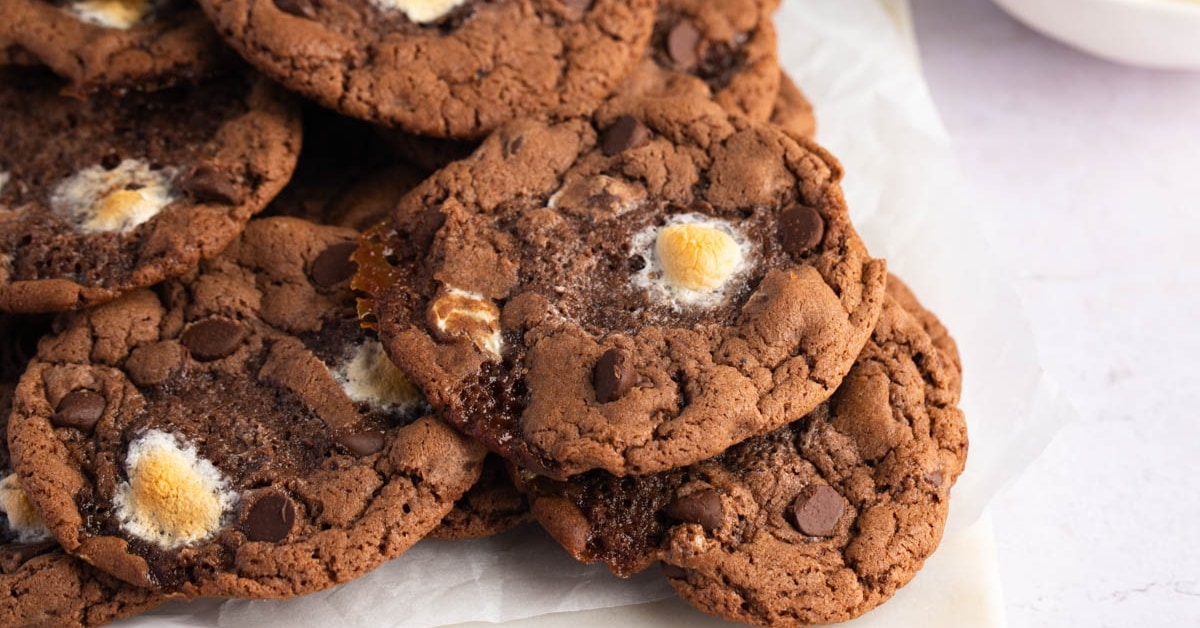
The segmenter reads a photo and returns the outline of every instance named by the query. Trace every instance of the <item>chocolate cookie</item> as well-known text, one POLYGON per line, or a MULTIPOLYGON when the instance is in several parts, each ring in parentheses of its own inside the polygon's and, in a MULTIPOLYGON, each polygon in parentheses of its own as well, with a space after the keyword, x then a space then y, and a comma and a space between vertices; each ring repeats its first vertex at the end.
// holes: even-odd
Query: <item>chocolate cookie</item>
POLYGON ((0 314, 0 589, 8 593, 0 597, 0 626, 95 626, 145 610, 167 599, 163 595, 119 581, 66 554, 51 537, 41 518, 31 507, 11 468, 7 442, 7 426, 13 390, 25 364, 36 349, 37 339, 50 328, 47 317, 24 317, 0 314))
POLYGON ((770 118, 780 87, 781 70, 778 62, 776 33, 771 17, 778 3, 774 0, 661 0, 657 11, 655 26, 647 59, 639 68, 639 74, 625 84, 622 91, 640 95, 679 95, 703 93, 714 99, 729 111, 745 115, 756 121, 765 121, 770 118))
POLYGON ((816 127, 816 121, 812 105, 803 93, 787 74, 781 74, 781 80, 778 95, 771 113, 770 122, 792 136, 810 138, 815 135, 816 127))
POLYGON ((72 82, 69 91, 81 96, 99 89, 155 89, 181 82, 195 82, 214 73, 225 64, 230 55, 200 9, 190 0, 0 0, 0 14, 4 15, 0 35, 0 64, 41 62, 72 82))
POLYGON ((427 538, 447 540, 454 540, 486 537, 496 535, 533 520, 525 494, 515 487, 506 469, 506 463, 496 455, 488 454, 480 480, 456 503, 454 508, 443 520, 440 526, 430 533, 427 538))
POLYGON ((648 473, 704 460, 740 441, 790 423, 830 396, 870 335, 884 298, 884 262, 870 258, 850 223, 831 156, 726 111, 711 101, 655 99, 602 110, 595 121, 574 119, 558 123, 518 122, 496 132, 471 158, 449 165, 402 199, 390 227, 365 237, 356 285, 373 297, 366 302, 394 361, 417 382, 446 419, 518 464, 558 478, 599 467, 621 475, 648 473))
POLYGON ((349 281, 357 232, 283 218, 251 222, 244 236, 194 274, 69 317, 62 332, 45 340, 18 388, 10 435, 14 464, 32 502, 64 549, 133 584, 188 596, 288 597, 346 582, 395 557, 437 526, 459 497, 479 478, 483 450, 424 412, 420 396, 387 359, 379 344, 358 326, 349 281))
POLYGON ((889 298, 872 337, 836 394, 803 419, 765 436, 750 439, 703 463, 654 475, 620 478, 598 471, 563 482, 526 477, 534 514, 571 553, 582 560, 603 562, 619 574, 633 573, 661 559, 664 572, 680 595, 705 612, 761 626, 794 626, 845 621, 877 606, 910 580, 939 542, 947 514, 950 489, 963 469, 967 447, 965 420, 956 406, 951 371, 918 321, 889 298))
POLYGON ((0 310, 31 312, 72 309, 111 300, 127 292, 183 273, 225 248, 241 231, 249 217, 262 209, 290 177, 300 145, 300 121, 289 101, 264 79, 239 74, 198 86, 122 96, 97 95, 84 101, 59 95, 63 82, 40 71, 10 68, 0 72, 0 234, 0 310))
POLYGON ((269 76, 323 105, 353 117, 400 127, 415 133, 440 137, 477 138, 510 119, 556 110, 566 114, 585 114, 596 108, 633 67, 645 49, 653 24, 654 0, 345 0, 337 2, 314 2, 310 0, 200 0, 203 7, 232 46, 269 76))

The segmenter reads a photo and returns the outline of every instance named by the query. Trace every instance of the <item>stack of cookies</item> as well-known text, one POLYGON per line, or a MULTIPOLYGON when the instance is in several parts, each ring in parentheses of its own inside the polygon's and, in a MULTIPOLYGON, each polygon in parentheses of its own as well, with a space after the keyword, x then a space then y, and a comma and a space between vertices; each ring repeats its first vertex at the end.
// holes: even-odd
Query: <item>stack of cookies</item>
POLYGON ((813 109, 778 66, 772 0, 199 0, 0 0, 0 427, 0 584, 0 625, 99 625, 176 598, 288 598, 347 582, 399 555, 422 538, 472 539, 536 521, 575 558, 607 565, 618 577, 653 568, 699 610, 750 624, 792 626, 843 621, 873 609, 909 581, 938 544, 968 443, 959 399, 961 368, 954 342, 933 314, 865 248, 849 219, 837 160, 813 141, 813 109))

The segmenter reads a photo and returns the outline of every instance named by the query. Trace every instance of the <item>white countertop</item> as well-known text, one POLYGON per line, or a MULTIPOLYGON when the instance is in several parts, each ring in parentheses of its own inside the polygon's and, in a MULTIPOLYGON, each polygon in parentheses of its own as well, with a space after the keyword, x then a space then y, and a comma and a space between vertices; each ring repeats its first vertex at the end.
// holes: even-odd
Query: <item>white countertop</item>
POLYGON ((1024 304, 1047 369, 1079 410, 1080 420, 1067 426, 1034 464, 992 503, 1008 619, 1012 626, 1200 626, 1200 422, 1200 329, 1193 321, 1200 312, 1200 275, 1195 264, 1200 245, 1200 73, 1164 72, 1128 68, 1097 60, 1048 40, 1018 24, 986 0, 913 0, 921 57, 932 93, 955 144, 974 199, 971 209, 1024 304))

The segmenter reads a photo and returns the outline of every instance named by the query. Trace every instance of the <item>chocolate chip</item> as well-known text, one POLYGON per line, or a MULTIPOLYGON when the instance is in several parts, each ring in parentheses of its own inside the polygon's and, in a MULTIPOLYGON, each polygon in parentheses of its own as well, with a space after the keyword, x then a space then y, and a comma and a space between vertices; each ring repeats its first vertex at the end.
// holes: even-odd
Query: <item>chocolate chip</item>
POLYGON ((677 67, 684 70, 690 70, 696 66, 699 58, 698 49, 701 33, 692 20, 683 18, 672 27, 667 36, 667 51, 670 58, 677 67))
POLYGON ((90 432, 96 423, 102 416, 107 404, 105 397, 97 393, 86 390, 79 390, 66 395, 57 405, 55 414, 51 418, 52 425, 59 427, 73 428, 85 432, 90 432))
POLYGON ((53 540, 47 540, 33 543, 16 543, 0 546, 0 573, 9 574, 16 572, 20 567, 30 560, 40 555, 53 551, 59 547, 58 543, 53 540))
POLYGON ((602 141, 602 150, 605 156, 612 156, 631 148, 636 148, 646 143, 649 138, 650 130, 637 119, 629 115, 622 115, 605 132, 602 141))
POLYGON ((350 279, 355 274, 357 267, 356 263, 351 260, 351 256, 357 249, 357 242, 349 241, 331 245, 318 255, 314 261, 309 273, 313 283, 322 288, 329 289, 350 279))
POLYGON ((661 570, 664 576, 670 579, 684 579, 687 577, 688 571, 681 567, 669 563, 661 562, 661 570))
POLYGON ((706 489, 681 497, 677 498, 668 505, 665 512, 670 518, 687 523, 698 523, 707 531, 711 531, 720 527, 723 519, 723 506, 719 495, 716 490, 706 489))
POLYGON ((593 374, 593 383, 596 393, 597 402, 606 403, 621 398, 632 389, 636 380, 636 374, 633 368, 632 359, 624 349, 614 348, 605 352, 596 363, 593 374))
POLYGON ((506 143, 503 147, 503 153, 505 158, 518 154, 524 144, 525 138, 522 134, 506 143))
POLYGON ((180 340, 182 344, 186 347, 193 358, 199 361, 211 361, 225 357, 233 353, 245 338, 246 334, 245 328, 236 322, 224 319, 213 318, 194 324, 183 333, 180 340))
POLYGON ((109 152, 102 157, 100 161, 101 166, 106 170, 111 171, 117 168, 123 160, 120 155, 114 152, 109 152))
POLYGON ((227 173, 222 172, 214 167, 207 165, 200 165, 193 169, 181 182, 181 187, 185 193, 193 199, 200 202, 209 202, 230 205, 240 204, 242 200, 242 194, 227 173))
POLYGON ((801 532, 809 536, 826 537, 833 534, 845 510, 845 501, 837 491, 826 485, 808 485, 801 491, 787 511, 787 515, 791 523, 801 532))
POLYGON ((340 444, 354 454, 361 457, 373 454, 382 450, 384 445, 384 438, 381 432, 374 430, 364 430, 357 432, 353 432, 340 435, 336 440, 340 444))
POLYGON ((309 19, 315 19, 316 12, 311 0, 275 0, 275 4, 278 9, 284 12, 292 15, 309 19))
POLYGON ((592 0, 563 0, 564 6, 569 9, 579 13, 586 13, 591 7, 593 3, 592 0))
POLYGON ((780 217, 779 235, 784 249, 794 257, 799 257, 809 252, 821 242, 824 235, 825 225, 822 216, 814 209, 809 207, 797 205, 785 210, 780 217))
POLYGON ((278 542, 284 540, 290 533, 295 523, 295 508, 291 500, 287 496, 280 492, 272 490, 255 500, 246 512, 241 525, 245 532, 247 538, 252 541, 271 542, 278 542))
POLYGON ((944 481, 944 477, 943 472, 940 470, 935 470, 925 476, 925 480, 930 484, 936 488, 940 488, 944 481))

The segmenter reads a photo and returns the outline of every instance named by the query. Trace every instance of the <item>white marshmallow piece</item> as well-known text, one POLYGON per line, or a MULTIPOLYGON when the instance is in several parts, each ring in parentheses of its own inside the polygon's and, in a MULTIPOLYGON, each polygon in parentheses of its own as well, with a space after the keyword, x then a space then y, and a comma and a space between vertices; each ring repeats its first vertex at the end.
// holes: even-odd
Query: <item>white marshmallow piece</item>
POLYGON ((420 24, 426 24, 437 20, 449 13, 454 9, 462 4, 466 0, 375 0, 382 9, 402 11, 411 21, 420 24))
POLYGON ((148 164, 141 160, 125 159, 112 171, 98 165, 87 167, 58 184, 49 196, 52 208, 73 220, 79 230, 85 233, 110 232, 127 232, 148 221, 177 199, 171 188, 176 173, 172 167, 152 171, 148 164))
POLYGON ((381 343, 372 338, 357 346, 349 360, 330 371, 351 400, 387 410, 407 411, 414 409, 424 401, 419 390, 394 364, 387 355, 381 343))
POLYGON ((153 3, 149 0, 82 0, 71 4, 72 11, 80 20, 108 28, 127 30, 140 23, 149 15, 153 8, 153 3))
POLYGON ((20 484, 16 474, 12 473, 0 480, 0 512, 3 512, 7 519, 9 530, 15 534, 18 542, 24 543, 40 541, 49 537, 50 533, 41 517, 33 507, 20 484))

